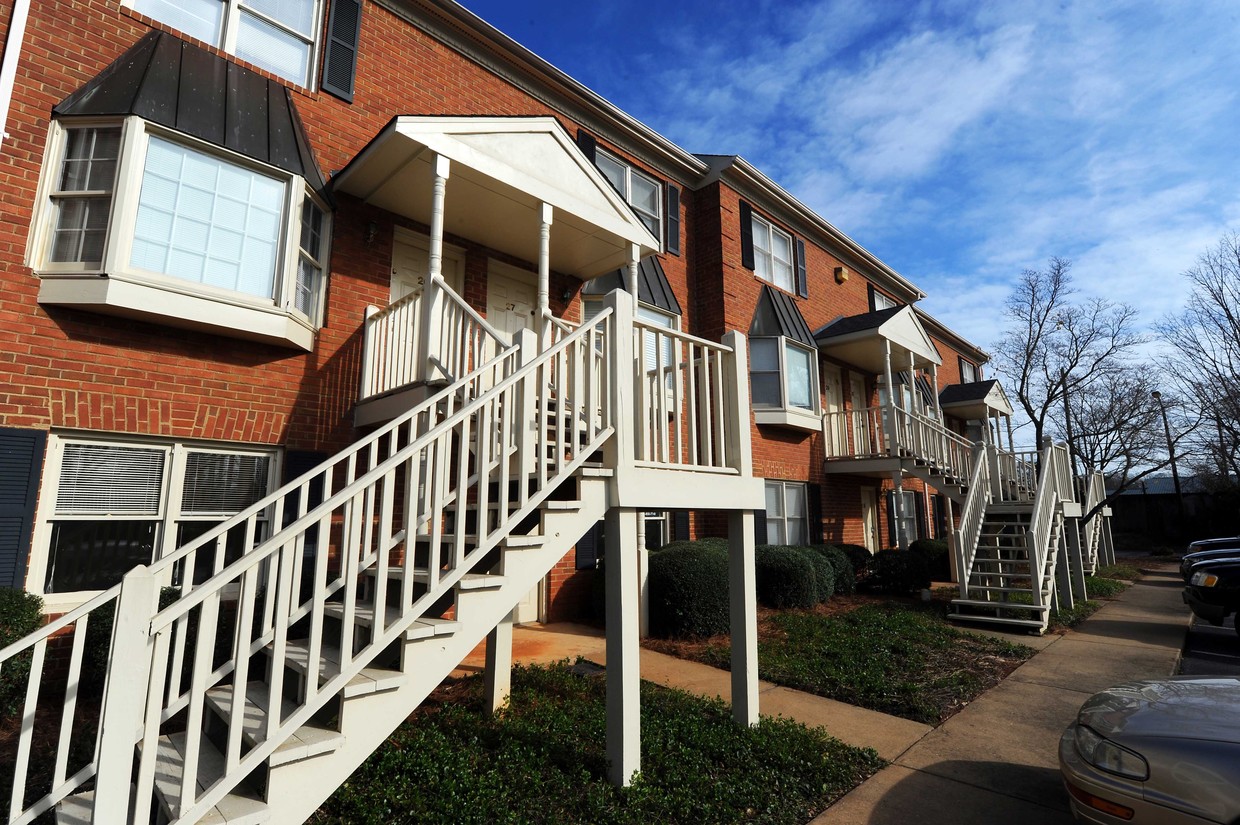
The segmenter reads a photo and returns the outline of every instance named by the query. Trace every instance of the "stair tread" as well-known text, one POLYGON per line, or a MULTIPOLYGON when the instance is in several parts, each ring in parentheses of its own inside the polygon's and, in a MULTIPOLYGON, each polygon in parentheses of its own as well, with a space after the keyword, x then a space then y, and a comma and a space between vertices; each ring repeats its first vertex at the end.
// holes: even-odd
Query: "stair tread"
MULTIPOLYGON (((184 773, 184 758, 187 742, 187 734, 182 732, 162 736, 158 739, 156 756, 157 762, 154 781, 156 795, 170 813, 181 810, 181 780, 184 773)), ((197 821, 201 825, 254 825, 265 822, 270 818, 271 812, 267 804, 260 800, 230 792, 197 821)), ((199 794, 225 774, 225 758, 204 736, 200 739, 196 783, 199 794)))
MULTIPOLYGON (((502 586, 505 580, 502 575, 490 573, 465 573, 458 582, 457 586, 463 589, 485 589, 502 586)), ((400 580, 404 578, 404 567, 394 565, 388 568, 387 577, 391 580, 400 580)), ((425 567, 414 567, 413 576, 415 581, 424 582, 429 581, 429 569, 425 567)), ((376 567, 372 566, 363 571, 367 575, 376 576, 378 571, 376 567)))
MULTIPOLYGON (((440 635, 449 635, 457 629, 458 625, 456 621, 437 618, 423 618, 413 622, 405 634, 407 639, 425 638, 440 635)), ((370 602, 359 602, 354 609, 354 622, 367 626, 374 626, 375 605, 370 602)), ((328 602, 324 607, 325 614, 341 620, 344 615, 344 604, 340 602, 328 602)), ((385 626, 389 626, 401 617, 401 608, 388 604, 385 608, 385 626)))
MULTIPOLYGON (((390 690, 400 687, 406 680, 405 675, 397 671, 375 668, 364 668, 344 687, 343 696, 349 697, 390 690)), ((320 680, 332 679, 340 673, 340 650, 334 646, 322 645, 319 667, 320 680)), ((286 663, 305 675, 308 670, 309 646, 300 642, 289 642, 286 647, 286 663)))
POLYGON ((1016 602, 964 599, 956 598, 951 601, 952 606, 961 606, 984 607, 990 609, 1022 609, 1031 611, 1048 612, 1050 609, 1049 605, 1035 606, 1037 605, 1016 602))
POLYGON ((1014 625, 1036 629, 1040 631, 1046 629, 1043 621, 1035 619, 1024 619, 993 616, 955 613, 948 613, 947 618, 951 620, 1014 625))
MULTIPOLYGON (((337 750, 344 742, 344 736, 340 732, 313 725, 304 725, 278 746, 269 759, 271 765, 276 766, 337 750)), ((243 738, 251 747, 260 743, 266 738, 261 735, 265 728, 269 710, 269 688, 265 682, 252 681, 247 684, 242 729, 243 738)), ((232 686, 225 685, 209 690, 206 695, 209 705, 225 720, 232 719, 232 686)), ((281 707, 281 719, 296 709, 296 703, 284 697, 281 707)))

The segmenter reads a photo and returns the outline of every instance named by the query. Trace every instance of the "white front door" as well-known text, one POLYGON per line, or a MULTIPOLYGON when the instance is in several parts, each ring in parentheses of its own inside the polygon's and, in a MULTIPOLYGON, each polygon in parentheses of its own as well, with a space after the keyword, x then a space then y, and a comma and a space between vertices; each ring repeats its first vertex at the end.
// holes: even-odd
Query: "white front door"
POLYGON ((824 401, 827 425, 825 434, 827 439, 826 452, 827 457, 838 457, 847 455, 847 428, 843 405, 842 380, 839 368, 832 366, 824 366, 822 370, 824 401))
MULTIPOLYGON (((394 237, 390 289, 390 301, 394 302, 411 293, 422 289, 429 267, 429 240, 427 236, 398 228, 394 237)), ((447 285, 458 294, 463 294, 464 250, 445 244, 442 258, 441 271, 447 285)))
POLYGON ((865 377, 853 371, 850 375, 850 404, 852 412, 853 445, 855 454, 860 455, 869 455, 871 451, 871 441, 866 410, 868 405, 868 400, 865 390, 865 377))
POLYGON ((863 487, 861 491, 862 517, 865 547, 872 553, 876 553, 879 548, 879 527, 877 494, 873 488, 863 487))

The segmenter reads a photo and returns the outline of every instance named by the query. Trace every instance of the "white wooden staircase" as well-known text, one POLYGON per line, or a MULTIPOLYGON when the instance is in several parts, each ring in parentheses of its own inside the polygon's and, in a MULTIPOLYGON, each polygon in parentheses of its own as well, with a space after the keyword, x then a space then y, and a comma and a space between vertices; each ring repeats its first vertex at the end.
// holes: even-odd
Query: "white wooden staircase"
MULTIPOLYGON (((634 321, 630 296, 612 294, 607 309, 576 330, 561 329, 542 351, 527 332, 508 348, 460 346, 455 353, 458 379, 334 457, 166 558, 129 572, 124 581, 0 653, 0 672, 29 662, 20 735, 0 788, 8 797, 10 824, 54 816, 59 823, 296 823, 304 821, 488 633, 510 618, 513 609, 619 498, 618 471, 702 473, 714 480, 745 477, 745 494, 760 506, 761 485, 749 477, 747 395, 737 389, 745 368, 743 339, 734 334, 732 348, 672 332, 674 359, 651 377, 632 354, 653 331, 634 321), (88 627, 115 617, 106 661, 92 672, 87 647, 88 627), (46 667, 50 652, 69 658, 65 667, 46 667), (36 745, 35 727, 53 742, 51 749, 36 745), (104 686, 90 684, 91 673, 107 674, 104 686)), ((693 483, 676 494, 688 503, 693 483)))

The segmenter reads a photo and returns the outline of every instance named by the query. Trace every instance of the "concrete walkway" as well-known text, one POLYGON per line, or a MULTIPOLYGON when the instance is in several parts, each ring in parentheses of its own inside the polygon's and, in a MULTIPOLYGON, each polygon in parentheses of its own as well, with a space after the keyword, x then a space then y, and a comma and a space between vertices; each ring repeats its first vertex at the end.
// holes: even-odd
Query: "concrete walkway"
MULTIPOLYGON (((763 715, 782 715, 825 730, 848 744, 872 748, 891 763, 815 819, 811 825, 948 825, 1068 825, 1072 822, 1057 765, 1058 738, 1085 699, 1094 692, 1126 679, 1165 677, 1174 673, 1190 615, 1180 596, 1182 585, 1173 564, 1143 579, 1072 631, 1040 638, 1002 633, 993 634, 1037 647, 1039 652, 994 688, 937 728, 761 682, 760 705, 763 715)), ((603 664, 605 643, 598 629, 571 625, 515 628, 514 660, 530 663, 583 658, 603 664)), ((642 649, 642 679, 708 696, 730 697, 730 675, 724 671, 642 649)), ((462 664, 458 674, 479 670, 483 661, 481 648, 462 664)))

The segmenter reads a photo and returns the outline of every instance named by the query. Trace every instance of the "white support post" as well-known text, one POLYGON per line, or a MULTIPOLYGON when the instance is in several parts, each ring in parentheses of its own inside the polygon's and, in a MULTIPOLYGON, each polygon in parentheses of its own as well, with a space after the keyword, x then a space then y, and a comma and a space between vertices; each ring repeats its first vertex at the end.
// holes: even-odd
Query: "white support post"
POLYGON ((493 715, 506 706, 511 690, 512 651, 513 633, 513 617, 511 611, 487 634, 485 652, 485 694, 484 707, 487 712, 493 715))
MULTIPOLYGON (((648 558, 645 517, 644 511, 639 517, 637 528, 638 547, 642 555, 641 570, 641 587, 643 598, 642 621, 642 636, 646 636, 646 627, 648 623, 648 606, 644 600, 648 590, 647 583, 647 564, 648 558)), ((640 246, 630 243, 627 282, 628 292, 633 300, 634 318, 639 300, 639 260, 640 246)), ((639 411, 642 418, 639 426, 646 428, 645 411, 639 411)), ((635 353, 635 358, 644 358, 644 352, 640 346, 635 353)))
MULTIPOLYGON (((1114 547, 1111 529, 1111 520, 1109 515, 1105 515, 1100 511, 1096 518, 1103 518, 1101 533, 1105 553, 1103 557, 1106 565, 1112 565, 1116 564, 1114 547)), ((1109 513, 1109 508, 1104 508, 1105 512, 1109 513)))
POLYGON ((3 62, 0 66, 0 143, 10 137, 7 131, 8 118, 12 105, 12 97, 16 82, 16 74, 22 51, 29 10, 31 5, 30 0, 15 0, 12 6, 4 49, 3 62))
POLYGON ((884 339, 884 377, 887 393, 887 401, 883 414, 885 421, 886 436, 888 453, 893 456, 898 456, 900 446, 896 437, 896 418, 895 414, 896 394, 897 390, 894 384, 894 378, 891 361, 891 346, 889 340, 884 339))
POLYGON ((539 250, 537 296, 537 314, 540 351, 547 349, 551 343, 551 325, 548 319, 551 313, 549 307, 550 233, 553 220, 553 208, 550 204, 542 203, 540 209, 539 250))
POLYGON ((633 338, 634 299, 627 293, 616 290, 606 296, 604 306, 613 310, 611 352, 612 363, 608 365, 606 372, 610 383, 608 396, 612 402, 611 418, 617 431, 604 447, 604 458, 606 466, 613 471, 613 490, 621 490, 631 482, 631 473, 634 468, 636 428, 642 425, 641 411, 637 411, 633 364, 635 356, 633 338))
POLYGON ((943 416, 940 404, 939 396, 940 392, 937 369, 937 365, 931 363, 931 370, 933 390, 933 396, 934 408, 937 420, 941 423, 943 420, 943 416))
MULTIPOLYGON (((536 412, 538 394, 533 381, 522 381, 516 385, 517 398, 516 405, 520 416, 514 424, 518 431, 517 451, 513 458, 513 466, 516 471, 516 477, 522 479, 520 483, 524 485, 536 467, 536 430, 538 423, 536 412)), ((537 337, 533 331, 528 329, 521 329, 514 336, 514 344, 518 344, 518 368, 534 360, 538 354, 537 337)), ((518 500, 524 500, 524 486, 518 492, 518 500)))
MULTIPOLYGON (((1073 518, 1064 518, 1064 531, 1066 535, 1067 547, 1071 562, 1071 592, 1074 597, 1083 600, 1088 599, 1085 580, 1085 559, 1080 538, 1080 520, 1073 518)), ((1068 606, 1073 606, 1070 600, 1068 606)))
POLYGON ((752 511, 731 511, 728 515, 730 624, 731 638, 731 696, 734 722, 748 726, 757 725, 759 720, 758 666, 755 562, 754 516, 752 511))
POLYGON ((893 517, 898 548, 902 550, 908 550, 908 543, 904 525, 904 504, 902 484, 902 471, 898 469, 892 472, 893 488, 892 505, 894 513, 893 517))
POLYGON ((103 702, 101 707, 93 822, 127 822, 134 751, 143 723, 151 667, 152 644, 149 627, 158 607, 158 581, 144 565, 135 568, 124 576, 115 612, 112 641, 103 702))
POLYGON ((637 525, 641 511, 611 507, 606 515, 607 559, 605 566, 606 618, 606 734, 610 782, 619 787, 627 787, 640 770, 640 649, 638 635, 638 580, 637 525))
POLYGON ((726 374, 725 394, 736 406, 727 410, 727 420, 734 423, 725 437, 729 458, 729 466, 745 478, 753 475, 751 432, 751 414, 748 369, 747 340, 746 335, 734 330, 726 333, 722 339, 722 344, 732 350, 732 363, 726 374))
POLYGON ((423 380, 430 380, 435 377, 432 373, 433 344, 439 340, 439 331, 442 325, 443 303, 441 288, 443 283, 442 270, 444 220, 446 196, 446 184, 450 174, 450 159, 441 155, 436 155, 433 162, 434 174, 432 197, 428 263, 428 272, 423 292, 423 320, 419 352, 422 373, 419 377, 423 380))
POLYGON ((640 247, 636 244, 629 244, 628 280, 628 291, 634 300, 635 307, 639 297, 639 289, 638 285, 639 269, 639 261, 640 247))

